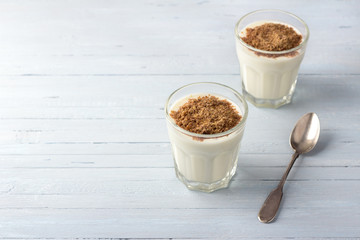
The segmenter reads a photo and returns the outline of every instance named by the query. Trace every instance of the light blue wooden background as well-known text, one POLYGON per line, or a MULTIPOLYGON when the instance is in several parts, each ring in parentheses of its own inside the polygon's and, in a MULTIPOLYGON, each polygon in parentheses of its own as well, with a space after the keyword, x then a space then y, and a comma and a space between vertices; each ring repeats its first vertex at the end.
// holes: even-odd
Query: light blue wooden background
POLYGON ((149 238, 200 239, 204 238, 267 239, 360 238, 360 159, 359 155, 360 49, 360 2, 335 0, 325 1, 250 1, 165 1, 160 0, 138 1, 63 0, 45 1, 0 0, 0 239, 59 238, 149 238), (301 67, 298 84, 293 103, 277 110, 256 108, 251 105, 238 165, 238 171, 229 188, 209 194, 189 191, 175 177, 170 147, 165 125, 163 106, 168 95, 178 87, 188 83, 203 81, 220 82, 240 90, 240 78, 234 43, 234 25, 239 18, 251 10, 273 8, 290 11, 304 19, 308 23, 311 34, 307 52, 301 67), (320 141, 313 152, 299 158, 285 186, 285 194, 277 221, 268 225, 258 222, 257 213, 268 193, 278 182, 290 159, 292 152, 287 139, 299 116, 311 111, 318 113, 322 125, 320 141))

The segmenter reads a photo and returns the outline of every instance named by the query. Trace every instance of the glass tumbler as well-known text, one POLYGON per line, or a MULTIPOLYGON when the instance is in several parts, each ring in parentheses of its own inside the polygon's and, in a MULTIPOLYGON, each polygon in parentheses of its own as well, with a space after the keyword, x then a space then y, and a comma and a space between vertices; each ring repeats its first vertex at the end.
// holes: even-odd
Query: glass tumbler
POLYGON ((242 91, 247 100, 257 107, 277 108, 283 105, 290 103, 295 89, 299 68, 305 53, 306 46, 309 38, 309 29, 305 22, 298 17, 290 13, 279 10, 259 10, 250 13, 242 17, 237 23, 235 28, 236 46, 237 54, 240 65, 240 69, 242 82, 242 91), (266 51, 257 49, 245 43, 242 39, 246 34, 246 28, 260 25, 268 22, 273 23, 280 23, 292 27, 297 33, 302 35, 302 42, 297 47, 284 51, 266 51))
POLYGON ((227 187, 237 168, 238 155, 248 113, 248 107, 244 98, 235 90, 222 84, 216 83, 202 82, 204 83, 195 83, 184 86, 178 89, 171 94, 168 99, 165 106, 165 110, 168 133, 171 142, 175 171, 177 177, 188 189, 206 192, 210 192, 227 187), (229 101, 237 110, 242 117, 239 123, 231 129, 225 132, 214 134, 197 134, 186 130, 178 126, 170 115, 172 110, 176 110, 190 98, 207 95, 209 94, 229 101))

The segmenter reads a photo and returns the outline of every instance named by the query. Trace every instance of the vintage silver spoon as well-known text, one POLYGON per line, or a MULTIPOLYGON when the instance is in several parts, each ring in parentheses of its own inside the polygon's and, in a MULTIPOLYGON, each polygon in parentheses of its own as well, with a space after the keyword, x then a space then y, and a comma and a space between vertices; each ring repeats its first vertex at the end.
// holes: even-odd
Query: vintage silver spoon
POLYGON ((296 151, 292 156, 292 159, 287 168, 278 185, 269 195, 262 206, 259 212, 258 217, 259 221, 264 223, 268 223, 272 221, 275 217, 279 207, 283 194, 283 187, 287 177, 295 161, 300 154, 306 153, 313 149, 318 141, 319 136, 320 132, 320 124, 318 116, 314 113, 307 113, 299 119, 294 128, 290 136, 290 143, 291 147, 296 151))

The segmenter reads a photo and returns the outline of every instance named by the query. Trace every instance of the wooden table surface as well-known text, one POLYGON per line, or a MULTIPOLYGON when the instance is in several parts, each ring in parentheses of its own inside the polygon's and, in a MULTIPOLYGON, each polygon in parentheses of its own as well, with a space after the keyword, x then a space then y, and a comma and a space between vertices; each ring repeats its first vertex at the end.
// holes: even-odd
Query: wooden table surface
POLYGON ((199 0, 171 1, 159 0, 139 1, 63 0, 45 1, 1 0, 0 6, 0 239, 76 238, 80 239, 117 238, 229 239, 350 239, 360 237, 360 125, 360 2, 355 0, 303 1, 230 1, 199 0), (266 8, 282 9, 298 15, 309 24, 310 38, 306 54, 300 69, 298 83, 292 103, 279 109, 259 109, 249 104, 249 115, 240 153, 237 173, 228 188, 209 194, 187 190, 183 184, 176 179, 164 115, 164 104, 169 94, 182 85, 194 82, 211 81, 223 83, 241 91, 239 66, 235 50, 234 27, 237 20, 247 12, 266 8), (318 145, 312 152, 298 158, 285 186, 285 193, 277 220, 270 224, 260 223, 257 218, 258 211, 270 190, 276 186, 291 157, 292 151, 288 142, 289 135, 297 119, 307 112, 317 112, 321 122, 321 133, 318 145))

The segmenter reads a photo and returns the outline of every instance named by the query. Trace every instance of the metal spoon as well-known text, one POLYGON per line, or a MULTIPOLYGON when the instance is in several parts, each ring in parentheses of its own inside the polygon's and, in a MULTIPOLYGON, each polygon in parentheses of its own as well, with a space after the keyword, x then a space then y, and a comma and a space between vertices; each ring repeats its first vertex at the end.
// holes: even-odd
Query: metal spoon
POLYGON ((270 193, 259 212, 258 217, 259 221, 264 223, 268 223, 272 221, 275 217, 279 207, 282 198, 283 192, 283 187, 287 177, 295 161, 300 154, 306 153, 313 149, 317 142, 319 137, 320 131, 320 124, 318 116, 314 113, 307 113, 299 119, 294 128, 290 136, 290 145, 295 151, 290 162, 286 171, 282 177, 280 182, 276 188, 270 193))

